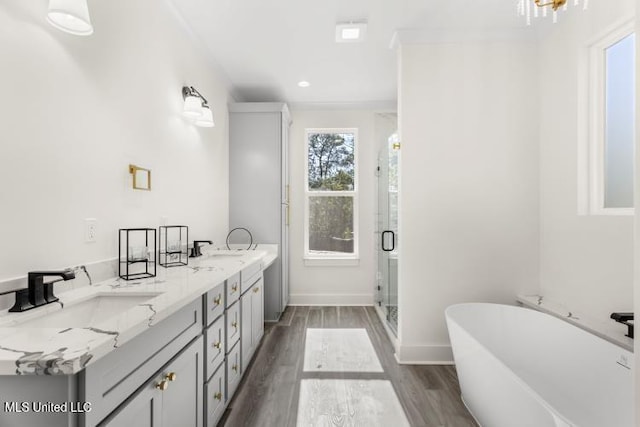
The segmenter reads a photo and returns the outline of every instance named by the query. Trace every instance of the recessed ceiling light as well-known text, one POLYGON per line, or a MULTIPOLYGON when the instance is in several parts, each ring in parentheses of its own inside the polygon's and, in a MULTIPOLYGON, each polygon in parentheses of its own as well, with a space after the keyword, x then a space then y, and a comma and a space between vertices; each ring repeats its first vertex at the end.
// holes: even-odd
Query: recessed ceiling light
POLYGON ((310 83, 307 81, 300 81, 299 83, 298 81, 298 86, 302 88, 306 88, 310 86, 310 83))
POLYGON ((341 34, 342 39, 347 40, 355 40, 360 38, 360 29, 358 28, 343 28, 341 34))
POLYGON ((340 43, 359 42, 363 42, 366 36, 367 23, 363 21, 361 22, 354 22, 338 23, 336 26, 336 42, 340 43))

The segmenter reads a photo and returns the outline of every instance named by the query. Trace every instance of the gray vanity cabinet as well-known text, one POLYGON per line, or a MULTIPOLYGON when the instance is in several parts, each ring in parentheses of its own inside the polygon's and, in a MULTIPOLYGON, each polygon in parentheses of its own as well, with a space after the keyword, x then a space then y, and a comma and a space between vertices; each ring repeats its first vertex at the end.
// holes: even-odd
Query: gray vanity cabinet
POLYGON ((239 299, 240 293, 240 273, 236 273, 236 274, 232 276, 226 280, 226 299, 225 303, 227 308, 231 306, 235 302, 239 299))
POLYGON ((238 341, 228 353, 226 367, 226 375, 227 401, 230 401, 242 378, 240 344, 238 341))
POLYGON ((154 427, 160 424, 161 415, 160 411, 162 396, 154 386, 154 383, 150 382, 143 387, 137 395, 128 402, 110 418, 99 424, 98 427, 108 426, 112 427, 116 427, 120 426, 125 427, 133 426, 140 427, 154 427))
POLYGON ((84 426, 94 426, 115 411, 143 385, 195 339, 199 337, 200 347, 200 363, 202 367, 202 300, 199 298, 121 347, 114 350, 78 374, 81 400, 93 403, 93 410, 85 414, 84 426))
POLYGON ((255 352, 264 334, 264 323, 265 319, 264 314, 264 280, 262 274, 261 274, 259 279, 253 287, 251 295, 252 295, 252 343, 255 352))
POLYGON ((205 333, 206 338, 205 343, 206 362, 205 369, 206 376, 204 378, 208 380, 211 376, 225 360, 226 345, 225 332, 225 316, 220 316, 212 325, 208 327, 205 333))
POLYGON ((225 283, 222 283, 208 292, 203 296, 204 302, 205 325, 208 326, 214 321, 224 314, 225 308, 227 307, 226 300, 226 288, 225 283))
POLYGON ((0 411, 0 426, 59 427, 128 427, 132 426, 189 427, 216 426, 242 378, 244 366, 248 364, 264 333, 264 288, 261 262, 248 264, 243 271, 193 301, 124 343, 119 345, 75 375, 7 376, 0 379, 0 394, 4 399, 18 402, 33 401, 60 403, 67 401, 90 403, 91 411, 83 413, 8 413, 0 411))
POLYGON ((152 378, 144 384, 140 390, 132 396, 104 421, 99 426, 119 427, 144 426, 187 426, 202 427, 202 368, 203 364, 202 337, 199 337, 164 367, 152 378))
MULTIPOLYGON (((225 410, 227 402, 226 383, 227 349, 227 318, 233 318, 234 314, 233 308, 230 315, 227 314, 227 292, 233 300, 239 293, 239 275, 235 274, 224 283, 204 295, 204 304, 207 315, 205 334, 205 380, 203 401, 204 405, 204 421, 206 426, 211 427, 216 426, 225 410), (235 286, 236 291, 232 290, 235 286)), ((237 303, 231 305, 231 308, 236 307, 237 303)))
POLYGON ((241 297, 242 331, 241 343, 242 363, 242 371, 245 372, 248 365, 264 333, 264 282, 262 272, 252 277, 252 283, 241 297))
MULTIPOLYGON (((253 242, 268 244, 278 244, 279 254, 271 267, 265 272, 264 280, 265 320, 272 322, 277 322, 288 303, 289 293, 288 241, 290 208, 289 203, 289 172, 288 149, 289 131, 291 120, 287 105, 283 103, 255 102, 229 104, 229 228, 244 227, 252 232, 253 242)), ((232 239, 231 243, 242 243, 232 239)))
POLYGON ((161 417, 161 426, 193 426, 202 427, 203 405, 202 391, 203 387, 203 356, 202 337, 200 337, 180 356, 164 369, 157 384, 161 384, 161 381, 168 381, 168 386, 166 390, 161 392, 162 396, 161 417), (171 373, 175 374, 175 379, 171 382, 171 373))
POLYGON ((204 399, 206 407, 205 420, 205 425, 208 427, 215 427, 222 416, 226 407, 227 398, 226 397, 226 365, 222 364, 207 383, 205 386, 205 394, 204 399))

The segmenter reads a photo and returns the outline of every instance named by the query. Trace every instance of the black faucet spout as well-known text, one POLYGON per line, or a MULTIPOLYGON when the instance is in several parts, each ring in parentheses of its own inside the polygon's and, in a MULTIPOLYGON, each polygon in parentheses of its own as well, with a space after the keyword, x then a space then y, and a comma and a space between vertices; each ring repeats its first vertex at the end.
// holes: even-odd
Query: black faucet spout
POLYGON ((610 318, 619 323, 626 325, 628 329, 627 337, 634 338, 634 313, 630 312, 618 312, 610 314, 610 318))
POLYGON ((75 278, 75 272, 71 269, 66 269, 61 271, 37 271, 28 273, 28 297, 30 304, 36 307, 49 303, 58 301, 58 298, 54 295, 53 288, 53 284, 57 282, 71 280, 75 278), (45 283, 43 278, 59 276, 59 279, 50 281, 45 283))
POLYGON ((213 244, 212 241, 208 240, 194 240, 192 249, 191 250, 189 257, 199 257, 202 255, 201 250, 201 243, 212 244, 213 244))

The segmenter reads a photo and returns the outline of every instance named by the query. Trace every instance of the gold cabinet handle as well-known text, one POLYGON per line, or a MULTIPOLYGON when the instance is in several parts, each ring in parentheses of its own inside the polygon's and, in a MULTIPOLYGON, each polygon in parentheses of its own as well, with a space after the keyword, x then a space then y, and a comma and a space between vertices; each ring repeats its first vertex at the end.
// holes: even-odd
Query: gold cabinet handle
POLYGON ((176 380, 177 376, 175 372, 171 372, 166 375, 165 376, 165 380, 172 382, 176 380))
POLYGON ((239 322, 235 321, 231 324, 236 330, 238 326, 238 323, 239 322))
POLYGON ((217 349, 221 349, 221 342, 219 341, 214 343, 213 342, 213 347, 217 349))
POLYGON ((215 393, 213 397, 215 398, 213 399, 220 400, 221 402, 222 397, 222 393, 220 392, 216 392, 218 393, 215 393))
POLYGON ((216 306, 221 304, 221 295, 217 296, 219 297, 214 298, 213 302, 216 306))
POLYGON ((238 365, 236 364, 232 366, 232 370, 235 370, 233 371, 238 372, 238 365))
POLYGON ((260 289, 261 288, 257 287, 255 288, 254 288, 253 292, 256 293, 258 293, 260 289))
POLYGON ((165 380, 163 380, 155 385, 155 388, 160 390, 163 391, 167 390, 169 383, 165 380))
POLYGON ((235 292, 238 290, 238 286, 239 285, 235 284, 233 285, 232 286, 232 291, 235 292))

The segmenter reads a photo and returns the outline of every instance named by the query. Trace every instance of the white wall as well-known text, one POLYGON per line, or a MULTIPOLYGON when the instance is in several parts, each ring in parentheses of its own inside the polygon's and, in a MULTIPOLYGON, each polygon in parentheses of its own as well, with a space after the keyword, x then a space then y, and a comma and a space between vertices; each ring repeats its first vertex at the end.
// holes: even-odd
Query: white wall
POLYGON ((4 0, 0 6, 0 51, 2 55, 0 74, 0 225, 0 280, 25 275, 29 270, 70 266, 117 256, 117 228, 134 226, 158 227, 163 215, 171 222, 190 225, 190 237, 222 240, 226 234, 228 221, 228 183, 227 90, 223 80, 217 77, 204 53, 197 48, 164 2, 152 0, 114 0, 89 2, 95 33, 89 37, 72 36, 56 30, 45 21, 47 1, 4 0), (184 84, 193 85, 208 98, 215 115, 216 127, 211 129, 196 128, 181 118, 181 89, 184 84), (152 169, 153 192, 130 190, 129 162, 152 169), (84 243, 84 218, 97 218, 98 234, 96 243, 84 243))
POLYGON ((633 216, 578 216, 579 181, 578 174, 579 146, 585 144, 588 134, 579 126, 586 126, 581 113, 587 102, 586 88, 578 83, 584 70, 578 66, 586 58, 588 45, 619 21, 632 19, 634 15, 634 0, 622 0, 613 2, 590 1, 588 12, 583 12, 577 8, 564 13, 559 23, 548 27, 539 40, 540 116, 540 165, 541 181, 540 213, 541 217, 540 238, 541 294, 566 306, 569 310, 605 323, 610 323, 609 314, 614 311, 633 311, 633 216))
MULTIPOLYGON (((633 302, 634 310, 640 307, 640 257, 635 256, 634 259, 634 283, 633 292, 634 298, 633 302)), ((636 356, 634 361, 635 381, 635 405, 636 425, 640 419, 640 388, 640 372, 638 359, 636 356)), ((634 230, 634 253, 640 254, 640 227, 635 225, 634 230)), ((635 164, 640 166, 640 132, 636 132, 635 164)), ((640 186, 639 181, 640 174, 636 173, 635 186, 635 201, 640 201, 640 186)), ((640 340, 634 339, 634 355, 640 354, 640 340)), ((636 84, 636 105, 640 105, 640 84, 636 84)), ((640 224, 640 209, 635 209, 634 224, 640 224)), ((636 13, 636 34, 640 34, 640 14, 636 13)), ((640 67, 636 66, 636 81, 640 83, 640 67)), ((640 43, 636 43, 636 57, 640 59, 640 43)), ((640 108, 636 108, 636 114, 637 118, 636 123, 640 123, 640 108)), ((640 0, 636 0, 635 5, 636 11, 640 11, 640 0)))
POLYGON ((372 305, 374 301, 374 292, 376 264, 374 242, 374 215, 376 211, 375 182, 376 149, 374 115, 373 111, 339 111, 335 110, 317 111, 293 109, 292 114, 292 124, 290 138, 290 197, 291 205, 290 228, 290 305, 324 305, 372 305), (305 133, 306 128, 358 128, 358 148, 359 218, 359 249, 360 259, 357 266, 307 266, 304 262, 304 206, 306 146, 305 133))
POLYGON ((475 301, 514 303, 517 293, 536 292, 538 285, 538 156, 536 53, 535 44, 511 37, 514 41, 465 41, 456 36, 455 42, 402 44, 399 53, 399 124, 402 144, 400 193, 399 328, 397 355, 401 362, 447 362, 452 360, 444 313, 445 308, 451 304, 475 301))

